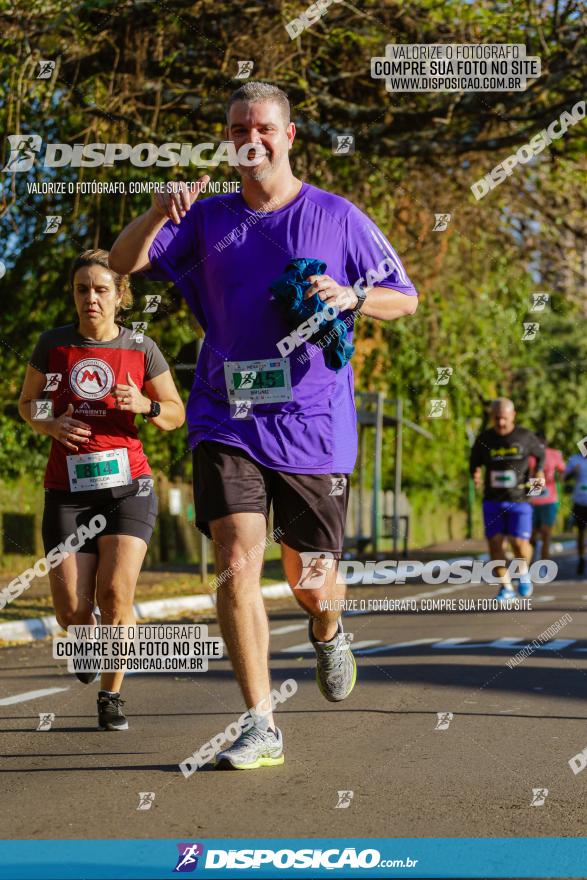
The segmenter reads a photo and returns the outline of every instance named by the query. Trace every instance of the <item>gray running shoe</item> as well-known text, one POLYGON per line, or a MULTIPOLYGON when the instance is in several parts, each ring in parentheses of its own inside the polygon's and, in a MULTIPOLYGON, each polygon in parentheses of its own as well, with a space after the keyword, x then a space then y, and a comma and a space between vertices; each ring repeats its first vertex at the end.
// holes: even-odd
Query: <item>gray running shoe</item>
POLYGON ((121 708, 125 701, 120 698, 120 693, 110 693, 99 691, 97 703, 98 709, 98 723, 100 728, 108 731, 117 730, 128 730, 128 722, 121 708))
POLYGON ((357 673, 356 663, 342 626, 341 619, 338 620, 338 634, 329 642, 320 642, 315 639, 312 628, 312 619, 310 619, 309 628, 309 636, 317 656, 316 678, 320 691, 327 700, 334 702, 341 701, 347 698, 353 690, 356 681, 357 673))
POLYGON ((248 730, 244 731, 230 746, 224 749, 216 755, 215 764, 216 769, 227 770, 244 770, 255 769, 266 766, 276 766, 284 763, 283 746, 283 738, 280 730, 276 728, 275 732, 254 726, 248 730))

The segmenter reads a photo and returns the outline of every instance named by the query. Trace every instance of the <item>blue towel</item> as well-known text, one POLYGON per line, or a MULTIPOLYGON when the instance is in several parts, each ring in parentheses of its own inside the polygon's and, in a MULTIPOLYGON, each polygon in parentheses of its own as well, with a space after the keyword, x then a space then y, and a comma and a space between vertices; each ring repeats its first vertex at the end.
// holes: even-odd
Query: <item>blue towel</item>
MULTIPOLYGON (((316 295, 304 300, 304 295, 311 283, 306 280, 310 275, 324 275, 327 265, 319 260, 304 258, 296 258, 286 265, 284 274, 271 284, 270 288, 290 328, 294 329, 309 318, 324 311, 326 304, 316 295)), ((343 368, 350 360, 355 350, 354 346, 347 341, 348 331, 345 322, 337 318, 333 320, 325 320, 312 335, 309 341, 317 345, 329 336, 322 348, 325 364, 329 369, 337 371, 343 368)))

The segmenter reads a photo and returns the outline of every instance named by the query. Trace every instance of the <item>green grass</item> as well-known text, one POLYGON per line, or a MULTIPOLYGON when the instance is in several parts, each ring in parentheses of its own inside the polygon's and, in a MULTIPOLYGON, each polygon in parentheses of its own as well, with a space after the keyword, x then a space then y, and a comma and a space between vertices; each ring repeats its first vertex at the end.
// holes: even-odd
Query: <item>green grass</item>
MULTIPOLYGON (((212 593, 207 584, 202 584, 199 574, 159 572, 141 572, 135 595, 135 602, 141 602, 195 595, 205 595, 212 593)), ((35 594, 25 592, 22 596, 8 604, 0 613, 0 623, 24 619, 30 619, 54 614, 49 590, 48 581, 45 579, 36 583, 35 594)), ((280 562, 276 561, 267 563, 261 582, 263 586, 272 584, 283 579, 280 562)), ((208 582, 212 580, 213 575, 209 573, 208 582)))

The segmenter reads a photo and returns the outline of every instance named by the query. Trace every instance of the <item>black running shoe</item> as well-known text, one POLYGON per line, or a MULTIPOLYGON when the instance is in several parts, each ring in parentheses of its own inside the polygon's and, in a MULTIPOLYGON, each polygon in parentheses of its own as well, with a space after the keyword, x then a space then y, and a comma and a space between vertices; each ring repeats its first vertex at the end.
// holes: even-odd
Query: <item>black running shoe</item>
POLYGON ((97 702, 98 710, 98 721, 100 729, 109 730, 124 730, 128 729, 128 722, 121 708, 125 701, 121 700, 119 693, 111 694, 100 691, 97 702))
POLYGON ((86 672, 88 673, 80 672, 75 672, 77 679, 84 684, 89 684, 96 680, 99 673, 95 672, 86 672))
POLYGON ((577 568, 577 575, 583 575, 585 570, 585 559, 583 558, 579 558, 577 568))

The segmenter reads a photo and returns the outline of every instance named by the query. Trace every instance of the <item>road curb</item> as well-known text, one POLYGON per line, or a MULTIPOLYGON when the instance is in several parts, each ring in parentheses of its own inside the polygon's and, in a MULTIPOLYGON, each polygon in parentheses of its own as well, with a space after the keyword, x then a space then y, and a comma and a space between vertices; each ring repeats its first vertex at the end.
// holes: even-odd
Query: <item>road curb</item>
MULTIPOLYGON (((216 606, 215 595, 194 595, 185 597, 180 597, 164 600, 156 600, 141 602, 134 605, 135 614, 139 620, 148 618, 157 619, 164 619, 173 614, 184 611, 196 611, 212 609, 216 606)), ((54 615, 45 617, 13 621, 6 623, 0 624, 0 640, 28 642, 59 634, 62 630, 54 615)), ((279 598, 291 596, 291 591, 287 582, 281 582, 260 588, 264 598, 279 598)))
MULTIPOLYGON (((178 597, 166 600, 155 600, 136 603, 134 609, 138 620, 147 618, 162 619, 182 611, 195 611, 213 609, 215 605, 215 594, 178 597)), ((62 631, 54 615, 38 618, 14 621, 0 625, 0 640, 28 642, 54 635, 62 631)), ((267 598, 281 598, 291 596, 291 590, 286 582, 261 587, 262 595, 267 598)), ((486 562, 490 556, 486 553, 477 553, 466 556, 451 557, 443 561, 452 562, 474 559, 486 562)), ((575 547, 575 540, 564 540, 552 543, 552 551, 558 553, 575 547)))

